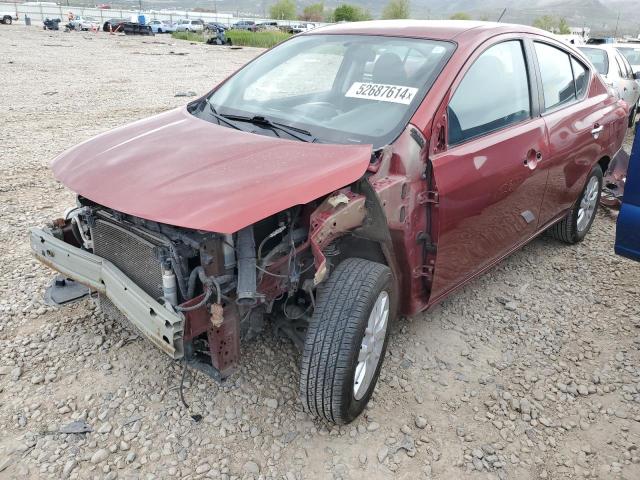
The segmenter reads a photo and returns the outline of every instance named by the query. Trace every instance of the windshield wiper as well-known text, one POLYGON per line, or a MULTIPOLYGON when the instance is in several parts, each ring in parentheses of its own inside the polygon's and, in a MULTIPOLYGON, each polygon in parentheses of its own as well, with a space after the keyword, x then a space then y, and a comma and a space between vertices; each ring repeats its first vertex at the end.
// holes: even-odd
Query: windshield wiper
POLYGON ((223 117, 230 120, 248 122, 260 126, 266 127, 276 131, 281 131, 301 141, 311 143, 315 142, 317 139, 308 131, 295 127, 272 121, 262 116, 256 115, 258 116, 249 117, 234 115, 224 115, 223 117), (304 135, 304 137, 299 135, 299 134, 304 135))
POLYGON ((209 114, 218 120, 219 124, 224 123, 232 128, 243 131, 243 129, 239 127, 220 114, 218 114, 215 108, 211 103, 207 102, 209 106, 210 109, 209 114))

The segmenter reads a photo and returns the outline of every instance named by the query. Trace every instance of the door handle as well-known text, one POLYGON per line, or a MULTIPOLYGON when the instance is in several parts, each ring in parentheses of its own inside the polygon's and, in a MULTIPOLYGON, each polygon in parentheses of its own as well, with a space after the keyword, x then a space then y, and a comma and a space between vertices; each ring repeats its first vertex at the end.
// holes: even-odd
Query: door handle
POLYGON ((596 140, 598 138, 600 133, 602 132, 604 128, 602 125, 596 124, 592 130, 591 129, 591 133, 596 140))
POLYGON ((523 165, 531 170, 535 169, 542 158, 542 153, 534 149, 530 149, 527 153, 526 157, 523 161, 523 165))

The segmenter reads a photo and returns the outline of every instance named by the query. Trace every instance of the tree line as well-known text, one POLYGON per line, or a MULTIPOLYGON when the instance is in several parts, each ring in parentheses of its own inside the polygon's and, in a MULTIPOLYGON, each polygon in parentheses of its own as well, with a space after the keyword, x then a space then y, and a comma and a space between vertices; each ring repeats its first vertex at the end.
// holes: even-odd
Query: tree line
MULTIPOLYGON (((359 6, 345 3, 340 5, 334 9, 325 8, 324 3, 320 2, 311 4, 304 7, 301 13, 299 14, 294 0, 279 0, 270 7, 270 17, 274 19, 283 20, 293 20, 297 19, 312 22, 345 22, 370 20, 373 18, 370 11, 359 6)), ((386 19, 401 19, 410 18, 410 7, 409 0, 390 0, 384 9, 381 18, 386 19)))
MULTIPOLYGON (((326 8, 323 2, 314 3, 304 7, 301 13, 298 12, 295 0, 279 0, 270 7, 270 18, 284 20, 300 20, 312 22, 349 22, 369 20, 373 18, 369 10, 356 5, 345 3, 340 5, 334 9, 326 8)), ((533 26, 559 34, 570 34, 570 29, 568 23, 564 18, 560 18, 549 15, 545 15, 534 19, 533 26)), ((409 0, 390 0, 383 10, 381 19, 404 19, 411 18, 410 5, 409 0)), ((458 12, 448 17, 453 20, 473 20, 472 16, 465 12, 458 12)), ((490 20, 487 15, 480 15, 477 20, 486 21, 490 20)))

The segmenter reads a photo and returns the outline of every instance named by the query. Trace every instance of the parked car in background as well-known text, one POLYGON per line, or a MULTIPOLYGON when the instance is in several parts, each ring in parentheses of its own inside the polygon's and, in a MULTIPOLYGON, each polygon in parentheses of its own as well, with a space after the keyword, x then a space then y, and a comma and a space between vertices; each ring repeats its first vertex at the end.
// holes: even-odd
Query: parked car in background
POLYGON ((43 21, 43 29, 46 30, 59 30, 59 24, 62 20, 59 18, 52 19, 47 17, 43 21))
POLYGON ((256 31, 256 25, 254 21, 246 21, 242 20, 244 21, 239 21, 233 24, 232 27, 234 29, 256 31))
POLYGON ((123 24, 123 23, 128 21, 127 19, 119 18, 113 18, 106 20, 103 24, 103 31, 107 32, 112 31, 116 31, 119 25, 123 24))
POLYGON ((99 21, 92 17, 79 16, 75 16, 73 20, 68 23, 69 28, 74 29, 79 31, 98 30, 100 27, 99 21))
POLYGON ((615 43, 615 38, 611 37, 592 37, 587 40, 586 44, 591 45, 596 45, 611 44, 615 43))
POLYGON ((259 31, 266 31, 270 30, 272 31, 276 30, 280 30, 278 23, 278 22, 273 21, 275 22, 266 22, 258 23, 256 26, 256 30, 259 31))
POLYGON ((151 29, 153 33, 170 33, 176 31, 176 25, 168 21, 162 20, 152 20, 146 23, 151 29))
POLYGON ((103 313, 128 318, 149 340, 173 358, 195 363, 215 378, 227 378, 238 366, 241 336, 255 335, 268 319, 302 350, 299 379, 300 400, 305 410, 332 423, 349 423, 363 411, 373 392, 382 367, 392 323, 398 315, 412 315, 432 307, 544 231, 570 245, 584 240, 596 216, 604 169, 623 143, 629 113, 627 104, 608 88, 584 55, 542 30, 492 22, 408 21, 340 23, 297 35, 254 59, 208 93, 184 106, 99 135, 57 156, 51 165, 56 178, 77 194, 77 206, 45 227, 31 229, 32 253, 45 264, 97 291, 103 313))
POLYGON ((622 53, 616 48, 610 45, 591 45, 589 46, 579 46, 578 49, 586 55, 602 76, 606 84, 615 89, 623 100, 627 102, 631 108, 629 116, 629 127, 634 126, 640 99, 640 87, 636 79, 636 75, 628 61, 622 53))
POLYGON ((617 254, 621 255, 640 262, 640 134, 640 129, 636 127, 636 132, 630 157, 627 173, 624 195, 617 220, 615 250, 617 254))
POLYGON ((0 9, 0 23, 9 25, 18 20, 18 14, 15 10, 11 11, 11 10, 0 9))
POLYGON ((176 25, 175 31, 180 32, 202 32, 204 29, 204 24, 202 20, 196 20, 187 19, 183 20, 180 20, 176 25))
POLYGON ((228 28, 227 26, 221 23, 217 22, 209 22, 204 25, 204 29, 205 31, 209 31, 216 32, 221 30, 225 32, 228 28))
POLYGON ((305 32, 314 28, 315 28, 315 24, 311 23, 290 23, 292 24, 283 25, 279 28, 284 31, 288 33, 295 34, 305 32))
POLYGON ((636 77, 636 81, 640 84, 640 78, 637 77, 640 72, 640 44, 636 43, 622 43, 620 44, 614 44, 614 47, 618 49, 628 61, 636 77))

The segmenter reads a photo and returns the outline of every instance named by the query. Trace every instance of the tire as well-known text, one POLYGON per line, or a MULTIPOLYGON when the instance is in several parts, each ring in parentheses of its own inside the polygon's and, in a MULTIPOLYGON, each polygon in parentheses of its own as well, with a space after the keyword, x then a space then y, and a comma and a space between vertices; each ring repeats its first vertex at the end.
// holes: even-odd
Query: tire
POLYGON ((162 29, 160 28, 158 28, 157 33, 159 34, 163 33, 162 29))
POLYGON ((587 234, 596 216, 602 190, 603 178, 603 174, 600 166, 597 163, 592 169, 578 199, 572 208, 564 218, 549 229, 551 236, 558 240, 568 244, 575 244, 581 242, 587 234), (588 215, 585 221, 579 214, 588 215))
POLYGON ((12 17, 8 16, 5 16, 3 19, 3 23, 7 25, 11 25, 13 20, 12 17))
POLYGON ((306 335, 301 364, 300 385, 300 397, 305 410, 321 419, 338 424, 346 424, 355 419, 364 409, 374 390, 384 358, 388 340, 389 324, 393 320, 395 309, 395 296, 390 268, 384 265, 359 258, 349 258, 342 262, 318 290, 315 309, 306 335), (374 354, 369 356, 370 364, 360 357, 366 334, 378 330, 378 336, 367 335, 367 339, 374 354), (377 305, 377 311, 381 315, 375 315, 374 309, 377 305))

